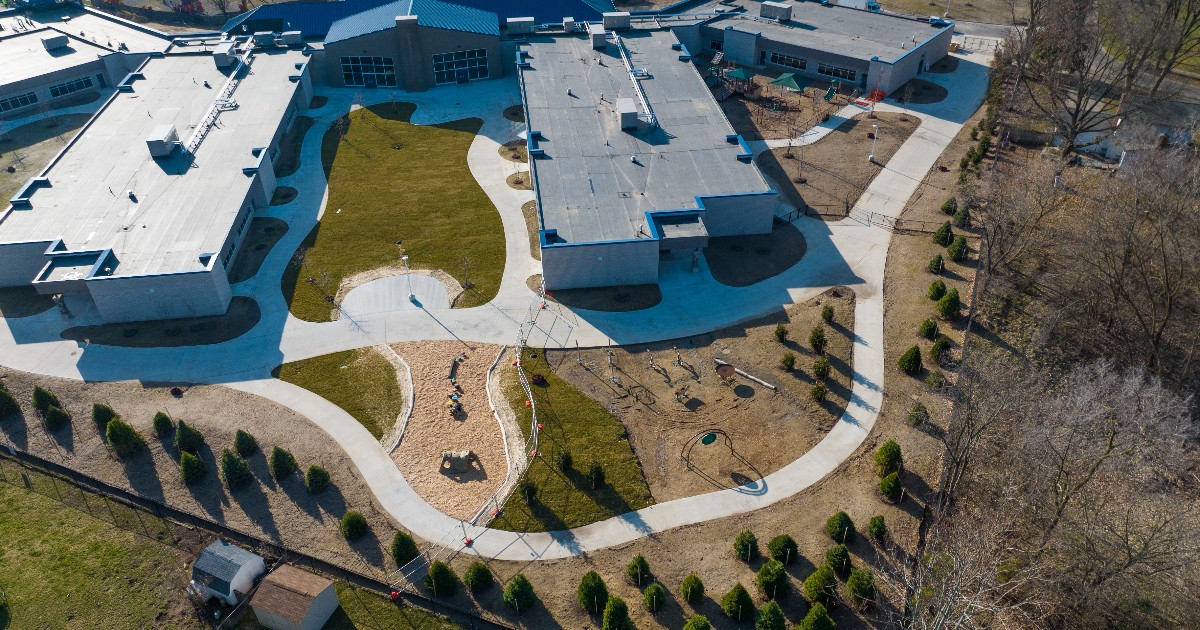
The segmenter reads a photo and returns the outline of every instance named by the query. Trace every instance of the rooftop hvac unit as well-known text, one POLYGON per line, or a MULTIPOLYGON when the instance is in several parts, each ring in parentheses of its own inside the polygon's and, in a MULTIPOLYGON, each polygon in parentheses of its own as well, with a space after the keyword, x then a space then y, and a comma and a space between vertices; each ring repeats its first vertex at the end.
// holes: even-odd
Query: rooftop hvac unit
POLYGON ((301 31, 287 31, 282 33, 282 38, 285 45, 290 46, 303 44, 303 36, 301 31))
POLYGON ((507 19, 506 23, 508 35, 517 35, 534 33, 535 21, 533 17, 515 17, 507 19))
POLYGON ((51 51, 67 47, 70 42, 66 34, 57 34, 55 35, 48 35, 41 38, 42 44, 46 51, 51 51))
POLYGON ((275 45, 275 35, 271 32, 256 32, 253 36, 253 43, 255 47, 270 47, 275 45))
POLYGON ((761 3, 760 8, 760 16, 766 18, 774 19, 780 21, 787 21, 791 19, 792 9, 792 5, 788 3, 767 0, 761 3))
POLYGON ((236 61, 237 57, 235 49, 235 42, 227 41, 216 45, 213 50, 213 56, 215 63, 218 68, 224 68, 233 65, 236 61))
POLYGON ((602 49, 606 48, 607 44, 606 30, 602 24, 595 24, 593 23, 588 25, 592 46, 593 49, 602 49))
POLYGON ((573 32, 575 28, 575 21, 573 17, 564 17, 562 23, 563 30, 568 33, 573 32))
POLYGON ((608 12, 602 14, 603 26, 608 30, 617 30, 630 28, 630 12, 608 12))
POLYGON ((169 156, 173 151, 175 146, 179 144, 177 131, 174 125, 167 124, 155 127, 146 139, 146 143, 152 157, 157 158, 169 156))
POLYGON ((622 130, 635 129, 638 127, 638 112, 636 102, 631 98, 623 97, 616 100, 616 110, 620 127, 622 130))

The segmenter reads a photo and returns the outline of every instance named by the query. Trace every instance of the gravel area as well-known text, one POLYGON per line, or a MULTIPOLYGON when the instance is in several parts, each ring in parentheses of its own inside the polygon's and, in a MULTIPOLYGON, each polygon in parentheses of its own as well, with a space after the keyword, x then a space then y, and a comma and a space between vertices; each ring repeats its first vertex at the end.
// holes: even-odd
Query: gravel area
POLYGON ((501 346, 483 344, 469 347, 462 343, 447 341, 424 341, 398 344, 391 346, 411 367, 413 378, 413 411, 403 437, 391 456, 407 481, 430 504, 452 517, 470 519, 504 481, 508 466, 500 426, 489 404, 486 389, 487 374, 501 346), (471 450, 477 458, 468 472, 443 472, 441 465, 443 452, 471 450), (462 411, 453 417, 446 407, 451 390, 448 375, 452 362, 462 353, 467 358, 457 364, 456 381, 461 389, 460 400, 462 411))

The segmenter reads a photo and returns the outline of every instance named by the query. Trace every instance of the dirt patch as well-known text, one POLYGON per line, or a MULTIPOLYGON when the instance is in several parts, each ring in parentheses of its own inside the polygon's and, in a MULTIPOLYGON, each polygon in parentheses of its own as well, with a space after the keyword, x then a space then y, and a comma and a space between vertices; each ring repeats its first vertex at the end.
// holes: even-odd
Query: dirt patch
MULTIPOLYGON (((546 293, 546 299, 571 308, 607 312, 628 312, 651 308, 662 301, 662 293, 658 286, 647 284, 560 290, 546 293)), ((527 286, 536 293, 541 291, 542 275, 536 274, 527 278, 527 286)))
POLYGON ((512 188, 519 190, 532 190, 532 186, 530 174, 528 171, 522 171, 512 174, 506 178, 506 183, 512 188))
POLYGON ((797 264, 803 257, 806 251, 806 242, 801 232, 791 224, 785 224, 777 227, 769 234, 711 238, 704 250, 704 255, 714 279, 728 286, 742 287, 752 285, 779 274, 797 264))
POLYGON ((391 564, 386 550, 396 526, 376 507, 372 495, 344 452, 326 433, 299 414, 259 397, 220 386, 187 386, 177 398, 168 387, 145 385, 135 382, 91 383, 33 375, 5 369, 3 382, 22 404, 23 417, 11 418, 0 424, 0 430, 19 448, 143 496, 327 560, 377 575, 391 564), (177 452, 170 439, 157 439, 152 427, 152 418, 160 410, 199 429, 207 442, 200 455, 208 470, 204 480, 190 487, 181 482, 177 452), (106 403, 145 437, 148 448, 126 460, 117 459, 108 449, 89 415, 94 402, 106 403), (232 493, 219 479, 217 459, 224 448, 232 448, 234 432, 240 427, 256 437, 260 449, 247 458, 256 480, 251 486, 232 493), (302 470, 317 463, 330 471, 332 486, 322 494, 309 495, 298 472, 279 482, 270 475, 265 457, 275 445, 291 451, 302 470), (31 408, 31 390, 35 384, 48 388, 60 398, 72 419, 69 427, 47 433, 31 408), (338 533, 338 519, 348 510, 358 510, 367 517, 373 533, 351 545, 338 533))
POLYGON ((270 217, 259 217, 252 220, 248 228, 247 235, 228 273, 229 283, 235 283, 247 280, 256 275, 262 263, 275 245, 288 232, 288 224, 284 221, 270 217))
POLYGON ((307 133, 316 122, 313 118, 306 116, 298 116, 290 129, 279 142, 280 154, 276 163, 276 177, 286 177, 292 175, 298 170, 301 164, 301 151, 304 139, 307 133))
POLYGON ((512 105, 503 110, 502 115, 509 121, 520 123, 524 123, 525 119, 523 107, 520 105, 512 105))
POLYGON ((67 328, 59 335, 64 339, 95 344, 137 348, 174 347, 216 344, 235 339, 251 329, 258 323, 261 314, 257 302, 250 297, 238 296, 232 299, 226 313, 222 315, 137 322, 105 324, 67 328))
POLYGON ((697 337, 665 342, 612 349, 613 370, 609 368, 609 350, 603 348, 584 351, 551 351, 546 354, 558 375, 610 409, 625 425, 656 502, 737 486, 759 487, 762 477, 793 461, 823 438, 843 411, 850 392, 853 294, 845 288, 832 290, 805 303, 790 306, 783 313, 697 337), (828 396, 822 404, 813 401, 809 392, 813 388, 812 363, 819 358, 808 345, 809 332, 820 322, 820 311, 826 304, 834 307, 834 324, 825 326, 828 343, 825 353, 831 367, 827 381, 828 396), (690 456, 691 469, 681 455, 691 438, 711 430, 726 431, 732 442, 693 447, 690 456), (777 387, 777 392, 740 374, 724 383, 716 372, 716 358, 777 387), (786 372, 780 368, 780 358, 789 351, 795 356, 796 371, 786 372), (783 324, 790 334, 783 344, 773 337, 777 324, 783 324))
POLYGON ((296 188, 285 186, 278 186, 275 190, 270 201, 270 206, 276 206, 285 205, 293 201, 296 197, 298 193, 296 188))
POLYGON ((458 342, 444 341, 426 341, 392 345, 410 366, 413 375, 414 401, 413 412, 404 434, 391 456, 413 489, 433 506, 454 518, 470 519, 504 481, 508 468, 502 432, 488 401, 486 386, 487 372, 502 347, 484 344, 472 348, 458 342), (470 450, 475 456, 468 470, 457 472, 442 468, 443 452, 470 450), (457 396, 461 411, 450 413, 451 395, 457 396), (458 390, 448 380, 452 363, 458 390), (463 361, 455 361, 458 356, 466 356, 463 361))
POLYGON ((32 316, 47 311, 54 307, 54 303, 50 295, 40 295, 32 286, 0 288, 0 316, 9 319, 14 319, 32 316))
MULTIPOLYGON (((7 201, 22 185, 42 171, 58 152, 62 150, 79 129, 92 117, 88 114, 70 114, 33 122, 11 129, 0 135, 0 199, 7 201)), ((5 123, 2 128, 6 128, 12 123, 5 123)))
POLYGON ((939 85, 923 79, 913 78, 893 94, 901 103, 920 104, 929 104, 941 102, 948 96, 948 90, 939 85))
POLYGON ((504 144, 498 149, 499 154, 504 158, 510 161, 520 163, 528 163, 528 150, 525 141, 521 140, 515 140, 504 144))
POLYGON ((936 74, 947 74, 955 72, 957 70, 959 63, 959 58, 953 55, 947 55, 937 62, 930 66, 929 65, 928 71, 936 74))
MULTIPOLYGON (((748 140, 782 139, 790 137, 798 137, 821 122, 826 115, 835 112, 849 102, 850 88, 836 95, 833 100, 827 102, 822 99, 831 84, 827 81, 816 81, 799 92, 789 90, 768 84, 784 72, 778 70, 759 70, 743 68, 754 73, 749 82, 753 87, 745 94, 737 93, 720 102, 720 106, 736 132, 748 140)), ((802 86, 808 79, 798 78, 802 86)))
POLYGON ((540 223, 537 210, 537 203, 534 199, 522 204, 522 212, 526 223, 530 244, 530 252, 533 258, 537 260, 541 260, 540 242, 540 223))
POLYGON ((910 115, 878 112, 873 120, 863 113, 846 122, 811 146, 771 149, 760 154, 756 159, 760 167, 789 204, 809 213, 836 220, 844 217, 879 171, 919 125, 919 119, 910 115), (873 125, 879 125, 879 138, 875 143, 869 135, 874 133, 873 125), (867 161, 874 143, 875 164, 867 161))

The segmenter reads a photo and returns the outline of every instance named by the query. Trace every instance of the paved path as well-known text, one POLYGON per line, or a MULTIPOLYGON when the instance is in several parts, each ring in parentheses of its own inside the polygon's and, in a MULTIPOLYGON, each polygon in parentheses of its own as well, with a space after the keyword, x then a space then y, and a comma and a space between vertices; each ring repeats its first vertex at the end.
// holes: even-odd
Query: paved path
MULTIPOLYGON (((218 383, 257 394, 298 411, 323 428, 350 456, 384 511, 425 540, 454 540, 459 532, 474 539, 473 553, 510 560, 559 558, 627 542, 657 531, 759 509, 796 494, 822 478, 853 453, 871 431, 883 397, 883 276, 890 233, 851 220, 829 223, 802 218, 795 223, 808 241, 808 252, 800 264, 751 288, 729 288, 714 281, 706 267, 689 272, 690 261, 667 259, 662 268, 662 302, 654 308, 630 313, 575 312, 557 305, 538 312, 531 344, 559 347, 638 343, 698 334, 758 317, 841 284, 856 290, 853 390, 844 415, 818 445, 794 462, 752 485, 666 502, 566 532, 521 534, 468 526, 437 511, 413 491, 378 442, 345 411, 313 393, 269 377, 269 370, 280 362, 387 342, 429 339, 452 339, 503 344, 511 343, 535 300, 523 281, 540 267, 531 257, 520 205, 530 197, 503 184, 509 166, 496 158, 497 145, 514 137, 517 129, 496 114, 515 99, 510 81, 493 81, 469 86, 400 96, 419 105, 412 122, 423 124, 476 115, 486 121, 468 155, 471 170, 502 214, 508 247, 507 264, 498 297, 486 306, 470 309, 407 308, 380 312, 368 307, 336 322, 310 323, 291 318, 276 281, 299 243, 323 211, 326 198, 319 158, 321 133, 355 98, 351 91, 330 91, 330 103, 312 114, 318 121, 303 146, 303 169, 280 182, 301 191, 294 203, 270 209, 269 214, 288 221, 292 228, 270 254, 255 280, 236 285, 236 293, 259 299, 263 320, 249 333, 227 343, 187 348, 131 349, 76 344, 57 337, 64 324, 56 311, 17 320, 0 320, 0 361, 18 370, 92 380, 132 379, 218 383)), ((956 75, 925 75, 951 89, 951 101, 908 109, 923 122, 872 183, 856 205, 858 210, 896 217, 930 167, 982 99, 987 69, 966 56, 956 75)), ((73 326, 95 320, 95 310, 75 303, 73 326)), ((378 298, 355 297, 363 303, 380 303, 395 286, 380 285, 378 298)), ((419 299, 433 301, 414 283, 419 299)), ((882 102, 877 111, 898 110, 882 102)), ((393 95, 374 93, 380 101, 393 95)))

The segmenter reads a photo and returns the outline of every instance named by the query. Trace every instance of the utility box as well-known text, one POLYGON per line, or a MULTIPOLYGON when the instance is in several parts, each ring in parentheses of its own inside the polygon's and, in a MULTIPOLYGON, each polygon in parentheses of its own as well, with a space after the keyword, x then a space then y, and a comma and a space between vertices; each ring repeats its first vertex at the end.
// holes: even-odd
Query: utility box
POLYGON ((170 155, 178 143, 178 136, 177 131, 174 125, 167 124, 155 127, 146 139, 146 143, 152 157, 157 158, 166 157, 170 155))
POLYGON ((782 21, 790 21, 792 13, 792 5, 788 3, 768 0, 761 3, 760 8, 760 16, 766 18, 782 21))
POLYGON ((608 30, 613 30, 626 29, 630 28, 630 12, 608 12, 602 14, 604 28, 608 30))
POLYGON ((636 129, 638 125, 638 111, 636 103, 633 98, 624 97, 616 99, 616 111, 619 124, 622 130, 636 129))
POLYGON ((507 33, 510 35, 515 35, 530 34, 534 32, 535 18, 531 17, 515 17, 506 19, 507 33))
POLYGON ((287 31, 282 33, 282 38, 285 45, 290 46, 303 44, 303 36, 301 31, 287 31))
POLYGON ((593 49, 604 49, 607 45, 607 34, 604 26, 600 24, 589 23, 588 25, 591 42, 593 49))
POLYGON ((574 31, 575 27, 575 21, 573 17, 563 17, 562 25, 564 32, 570 33, 574 31))
POLYGON ((257 32, 253 34, 253 42, 255 47, 271 47, 275 46, 275 37, 273 32, 257 32))
POLYGON ((213 56, 215 64, 219 68, 229 67, 235 63, 237 58, 235 50, 235 42, 231 41, 226 41, 216 45, 213 50, 213 56))
POLYGON ((51 51, 67 47, 69 43, 69 39, 67 35, 63 34, 56 34, 54 35, 46 35, 41 38, 41 42, 46 51, 51 51))

